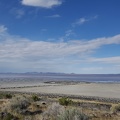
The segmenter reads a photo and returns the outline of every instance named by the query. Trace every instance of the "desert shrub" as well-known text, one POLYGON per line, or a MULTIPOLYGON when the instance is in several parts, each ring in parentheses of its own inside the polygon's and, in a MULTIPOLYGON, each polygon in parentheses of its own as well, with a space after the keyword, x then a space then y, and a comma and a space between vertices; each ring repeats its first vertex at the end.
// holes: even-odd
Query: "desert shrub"
POLYGON ((59 104, 61 105, 65 105, 65 106, 73 104, 73 101, 68 98, 63 98, 65 97, 59 99, 59 104))
POLYGON ((0 120, 19 120, 11 114, 9 113, 2 113, 1 117, 0 115, 0 120))
POLYGON ((10 99, 12 98, 12 95, 11 94, 7 94, 6 93, 5 98, 10 99))
POLYGON ((22 109, 26 109, 29 105, 29 102, 25 100, 20 100, 22 101, 18 101, 15 103, 11 104, 11 108, 14 109, 18 108, 22 109))
POLYGON ((12 113, 20 113, 26 109, 27 109, 30 104, 28 99, 23 98, 19 99, 16 98, 12 99, 8 102, 10 103, 7 103, 3 110, 4 111, 6 111, 12 113))
POLYGON ((83 113, 79 110, 75 108, 73 109, 72 107, 71 109, 69 108, 65 109, 65 107, 56 103, 53 103, 42 115, 43 119, 41 120, 89 120, 89 117, 83 113))
POLYGON ((0 99, 5 99, 3 98, 7 99, 11 99, 12 97, 12 95, 11 94, 1 93, 0 94, 0 99))
POLYGON ((50 106, 49 106, 47 110, 42 114, 43 120, 58 120, 58 116, 65 110, 65 108, 57 103, 54 103, 50 106))
POLYGON ((39 97, 35 95, 33 95, 32 98, 33 101, 39 101, 39 97))
POLYGON ((120 112, 120 104, 116 104, 118 105, 112 105, 111 110, 114 114, 115 113, 120 112))
POLYGON ((3 99, 4 98, 4 94, 2 93, 0 93, 0 99, 3 99))
POLYGON ((57 120, 89 120, 89 117, 83 113, 82 113, 77 109, 69 109, 65 110, 62 114, 59 115, 57 120))

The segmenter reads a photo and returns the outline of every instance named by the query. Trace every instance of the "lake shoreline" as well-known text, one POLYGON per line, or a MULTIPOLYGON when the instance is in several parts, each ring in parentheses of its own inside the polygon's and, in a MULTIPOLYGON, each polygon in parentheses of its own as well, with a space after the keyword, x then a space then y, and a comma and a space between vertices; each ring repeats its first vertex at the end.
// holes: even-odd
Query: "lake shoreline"
POLYGON ((52 81, 51 83, 46 83, 40 86, 41 85, 35 86, 30 86, 12 87, 0 88, 0 92, 4 92, 19 93, 24 94, 22 93, 31 94, 38 94, 44 96, 46 96, 61 97, 59 96, 64 97, 76 98, 83 99, 94 100, 103 101, 116 102, 120 102, 120 93, 119 95, 120 88, 120 84, 114 83, 90 83, 82 82, 78 83, 70 82, 69 83, 65 81, 63 82, 64 81, 58 83, 52 81))

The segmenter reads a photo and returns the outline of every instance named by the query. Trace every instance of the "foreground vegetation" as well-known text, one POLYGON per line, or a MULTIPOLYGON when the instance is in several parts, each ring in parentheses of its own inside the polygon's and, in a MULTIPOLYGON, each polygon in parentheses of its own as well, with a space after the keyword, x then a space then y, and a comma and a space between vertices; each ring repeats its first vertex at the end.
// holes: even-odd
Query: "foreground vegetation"
POLYGON ((75 99, 73 100, 68 98, 62 97, 64 98, 51 98, 47 96, 43 96, 24 94, 15 94, 5 93, 0 92, 0 120, 119 120, 120 116, 120 104, 100 102, 98 101, 79 100, 75 99))

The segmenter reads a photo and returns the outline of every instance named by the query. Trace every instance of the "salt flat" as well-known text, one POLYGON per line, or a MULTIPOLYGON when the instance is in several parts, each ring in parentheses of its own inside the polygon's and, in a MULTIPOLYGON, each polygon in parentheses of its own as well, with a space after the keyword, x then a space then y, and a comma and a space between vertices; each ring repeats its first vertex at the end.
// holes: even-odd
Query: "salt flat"
POLYGON ((0 89, 0 91, 12 91, 25 92, 42 93, 46 93, 61 94, 76 95, 93 96, 101 97, 112 98, 120 98, 120 84, 118 83, 79 83, 77 84, 71 84, 73 85, 69 84, 68 85, 66 84, 49 84, 48 86, 48 84, 41 86, 43 85, 39 86, 27 87, 19 88, 15 87, 17 88, 4 89, 0 89))

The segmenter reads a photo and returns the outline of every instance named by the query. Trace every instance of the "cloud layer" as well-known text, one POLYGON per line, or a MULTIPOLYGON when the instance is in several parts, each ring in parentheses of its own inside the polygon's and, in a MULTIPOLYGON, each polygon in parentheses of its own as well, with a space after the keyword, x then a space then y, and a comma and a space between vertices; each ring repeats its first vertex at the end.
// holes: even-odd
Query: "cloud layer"
MULTIPOLYGON (((86 41, 77 40, 65 42, 53 42, 35 41, 30 41, 32 40, 16 37, 10 36, 5 38, 5 35, 4 38, 5 40, 0 42, 0 56, 1 60, 4 58, 29 58, 27 57, 35 58, 35 57, 39 59, 42 58, 53 58, 66 57, 74 55, 79 56, 85 54, 87 54, 97 49, 103 45, 114 44, 120 44, 120 35, 117 35, 112 37, 106 38, 100 38, 92 40, 86 41)), ((6 31, 4 30, 8 29, 2 26, 1 26, 1 32, 6 31)), ((100 61, 98 60, 96 59, 96 61, 100 61)), ((3 37, 2 35, 1 37, 3 37)), ((1 39, 2 41, 2 38, 1 39)))
POLYGON ((83 40, 85 41, 79 40, 73 40, 65 42, 61 41, 57 42, 55 42, 35 41, 16 36, 11 35, 7 32, 7 28, 1 24, 0 29, 0 68, 5 67, 6 67, 6 69, 10 68, 23 69, 28 69, 25 71, 29 71, 30 68, 34 71, 44 71, 52 71, 50 70, 57 71, 62 71, 62 69, 65 69, 65 65, 66 66, 68 70, 76 68, 75 69, 78 71, 77 69, 78 65, 93 64, 93 68, 89 67, 84 67, 80 69, 84 71, 89 71, 90 69, 101 70, 102 72, 103 68, 99 65, 98 68, 94 66, 97 63, 107 64, 111 64, 116 65, 117 69, 120 64, 120 56, 116 56, 107 58, 97 58, 93 57, 95 51, 103 46, 103 45, 120 44, 120 34, 116 35, 115 36, 106 38, 107 37, 88 40, 83 40))
POLYGON ((120 44, 120 35, 118 35, 108 38, 100 38, 92 40, 86 41, 80 41, 80 40, 64 42, 52 42, 36 41, 32 41, 27 39, 21 38, 9 39, 11 38, 6 38, 6 40, 1 42, 0 45, 0 58, 25 58, 29 57, 33 58, 35 57, 39 58, 42 57, 51 58, 66 57, 74 55, 80 56, 81 55, 89 53, 97 49, 101 46, 103 45, 114 44, 120 44), (16 40, 17 39, 19 40, 16 40))
POLYGON ((53 8, 51 7, 57 6, 62 4, 62 1, 60 0, 22 0, 22 4, 25 5, 37 7, 49 8, 53 8))

